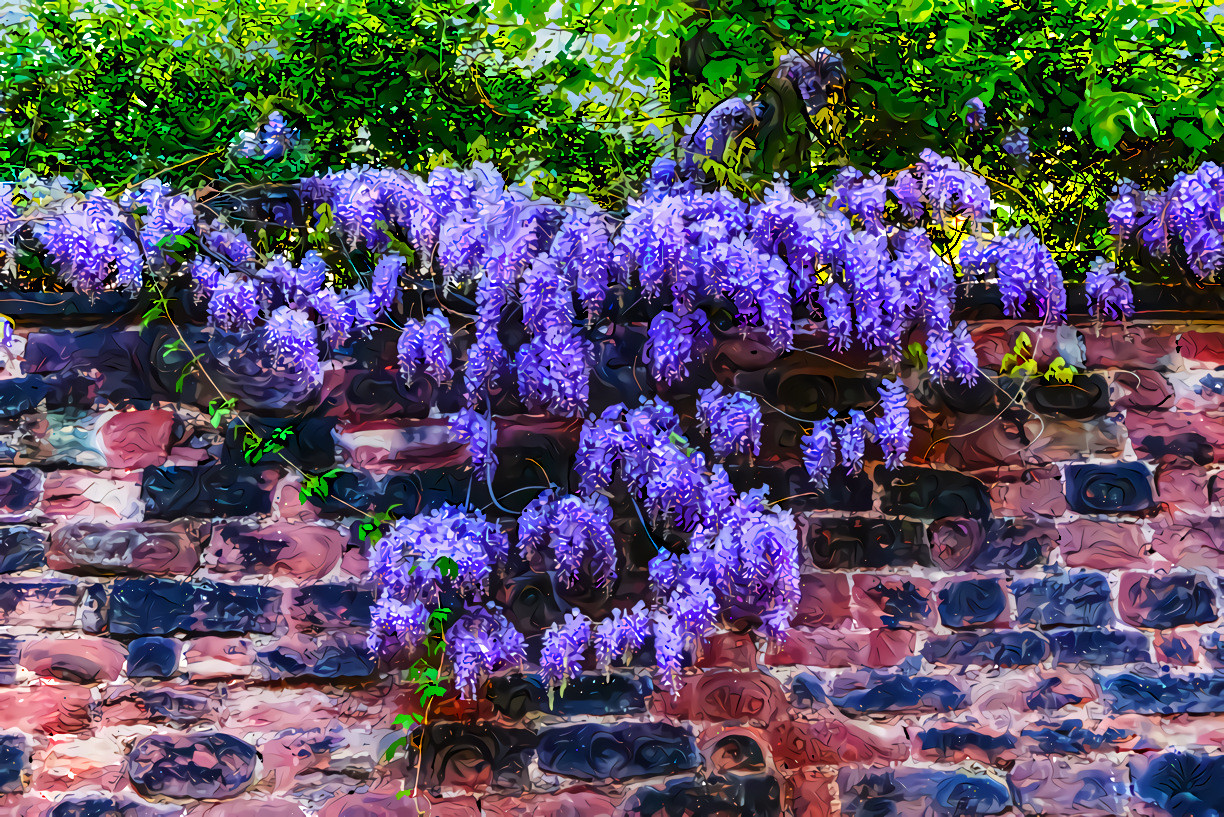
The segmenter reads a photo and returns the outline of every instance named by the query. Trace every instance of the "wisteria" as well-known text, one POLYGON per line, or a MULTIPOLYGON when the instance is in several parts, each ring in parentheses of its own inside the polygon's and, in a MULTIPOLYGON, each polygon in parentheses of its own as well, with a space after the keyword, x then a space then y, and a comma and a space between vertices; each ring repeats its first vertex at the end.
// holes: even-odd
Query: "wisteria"
POLYGON ((495 449, 497 438, 497 429, 492 417, 483 415, 469 408, 464 408, 451 418, 449 426, 452 435, 467 446, 472 466, 479 469, 496 468, 497 460, 495 449))
POLYGON ((540 673, 543 679, 551 685, 559 684, 563 693, 568 681, 572 680, 581 674, 587 649, 591 636, 590 620, 578 610, 575 609, 566 614, 563 624, 555 624, 544 632, 540 663, 540 673))
POLYGON ((856 473, 862 469, 868 436, 874 434, 874 425, 867 418, 866 414, 860 410, 850 410, 848 422, 838 427, 837 434, 838 447, 841 452, 841 461, 848 473, 856 473))
POLYGON ((762 413, 759 402, 750 395, 740 392, 726 393, 718 384, 699 393, 698 417, 709 432, 712 451, 720 460, 736 454, 743 454, 752 457, 759 455, 761 447, 762 413))
POLYGON ((573 586, 585 569, 598 585, 605 585, 615 580, 617 573, 617 543, 611 526, 612 509, 606 497, 599 495, 585 498, 574 495, 558 497, 550 490, 542 493, 531 503, 520 518, 518 544, 527 553, 546 553, 552 558, 559 578, 567 586, 573 586))
POLYGON ((1133 298, 1129 282, 1118 272, 1116 263, 1097 257, 1092 263, 1088 272, 1085 287, 1097 319, 1123 320, 1132 316, 1134 312, 1133 298))
POLYGON ((827 487, 829 478, 837 463, 836 437, 832 417, 815 421, 812 432, 802 439, 802 449, 804 465, 809 476, 818 487, 827 487))
POLYGON ((907 394, 904 386, 899 380, 885 380, 878 389, 882 406, 882 416, 874 422, 875 436, 884 452, 886 466, 893 469, 901 465, 908 451, 912 436, 909 411, 906 405, 907 394))

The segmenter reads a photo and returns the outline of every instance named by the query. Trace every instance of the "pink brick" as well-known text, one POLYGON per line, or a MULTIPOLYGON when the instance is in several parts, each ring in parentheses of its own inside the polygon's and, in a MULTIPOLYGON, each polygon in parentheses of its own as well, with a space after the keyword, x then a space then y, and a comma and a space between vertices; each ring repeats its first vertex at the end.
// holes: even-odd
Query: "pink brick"
POLYGON ((871 631, 868 641, 868 651, 864 665, 873 668, 881 668, 897 666, 906 659, 916 654, 917 633, 907 630, 897 630, 880 629, 871 631))
POLYGON ((1202 653, 1200 645, 1199 633, 1192 630, 1164 630, 1153 633, 1153 645, 1155 650, 1156 660, 1160 663, 1175 666, 1194 666, 1200 661, 1202 653))
POLYGON ((1057 517, 1066 512, 1067 506, 1060 472, 1057 467, 1047 466, 1027 469, 1002 469, 997 472, 990 488, 991 505, 996 516, 1030 518, 1034 516, 1057 517))
POLYGON ((1125 333, 1112 329, 1103 330, 1099 336, 1091 330, 1082 332, 1081 337, 1085 347, 1085 361, 1088 368, 1117 368, 1135 370, 1167 369, 1172 363, 1175 350, 1175 337, 1165 330, 1142 327, 1128 327, 1125 333))
POLYGON ((1171 515, 1202 515, 1206 513, 1210 502, 1208 495, 1209 474, 1204 467, 1182 463, 1162 463, 1154 469, 1154 482, 1157 501, 1163 504, 1171 515))
POLYGON ((251 674, 255 656, 255 650, 250 640, 243 638, 230 638, 215 636, 206 636, 190 640, 185 652, 186 670, 193 681, 213 679, 246 677, 251 674))
POLYGON ((1146 535, 1139 525, 1112 521, 1099 521, 1078 519, 1059 526, 1059 541, 1062 554, 1068 566, 1110 570, 1145 565, 1149 557, 1149 546, 1146 535))
POLYGON ((718 667, 756 669, 756 649, 749 635, 731 633, 719 633, 705 640, 695 665, 704 668, 718 667))
POLYGON ((79 684, 87 684, 116 680, 122 671, 126 658, 126 649, 120 643, 104 638, 87 636, 79 638, 48 637, 36 639, 22 644, 20 655, 20 664, 41 677, 53 678, 79 684))
POLYGON ((36 770, 32 780, 31 789, 48 792, 64 792, 78 790, 97 792, 109 792, 121 790, 127 784, 123 746, 117 741, 102 737, 81 737, 70 735, 53 735, 45 747, 34 753, 32 765, 36 770))
POLYGON ((800 769, 789 775, 788 780, 793 797, 794 813, 806 817, 833 817, 842 813, 838 803, 836 783, 836 774, 828 771, 815 769, 800 769))
POLYGON ((695 721, 740 721, 765 725, 772 723, 786 708, 786 697, 777 679, 765 673, 712 670, 684 678, 684 686, 676 697, 660 692, 652 697, 652 709, 668 716, 695 721))
POLYGON ((213 525, 208 554, 209 565, 216 571, 227 573, 242 572, 287 577, 300 582, 314 582, 331 572, 338 565, 348 539, 347 532, 327 525, 286 522, 278 522, 262 528, 250 529, 239 523, 213 525))
POLYGON ((378 478, 397 472, 408 472, 433 468, 461 465, 469 459, 466 448, 451 437, 445 419, 429 419, 416 421, 397 421, 378 420, 351 424, 336 436, 346 463, 353 468, 366 471, 378 478))
POLYGON ((188 575, 199 565, 199 546, 207 524, 199 521, 179 520, 172 523, 129 523, 113 525, 96 525, 79 522, 72 522, 56 526, 51 532, 46 554, 48 566, 58 571, 108 574, 134 572, 160 576, 188 575))
POLYGON ((11 579, 0 579, 0 599, 4 599, 0 611, 0 623, 6 626, 33 626, 49 629, 71 629, 76 625, 78 604, 82 588, 74 583, 57 580, 15 578, 11 579))
POLYGON ((345 746, 347 742, 344 728, 337 720, 306 722, 302 727, 283 730, 270 738, 259 743, 259 750, 264 762, 265 773, 270 773, 274 790, 282 793, 289 792, 295 784, 295 779, 312 772, 328 770, 331 765, 333 752, 345 746))
POLYGON ((1036 417, 1031 417, 1025 424, 1025 441, 1022 445, 1024 462, 1045 464, 1082 460, 1089 457, 1116 458, 1122 454, 1126 440, 1126 428, 1107 417, 1094 423, 1036 417))
POLYGON ((1088 762, 1059 758, 1043 758, 1020 761, 1011 771, 1009 778, 1029 813, 1071 815, 1082 817, 1111 817, 1125 812, 1129 790, 1129 776, 1126 766, 1114 764, 1107 760, 1088 762))
POLYGON ((1217 518, 1202 519, 1191 522, 1174 522, 1163 516, 1153 521, 1153 534, 1152 547, 1167 563, 1189 568, 1203 568, 1224 572, 1224 520, 1217 518))
POLYGON ((289 800, 254 797, 244 795, 237 798, 217 803, 201 803, 190 806, 183 817, 305 817, 305 813, 300 805, 289 800))
POLYGON ((811 632, 796 630, 789 631, 786 641, 767 652, 764 661, 769 666, 853 667, 865 664, 869 647, 869 632, 864 629, 859 630, 822 628, 811 632))
POLYGON ((160 465, 167 459, 171 432, 175 417, 172 411, 161 409, 115 412, 105 416, 97 432, 101 450, 109 467, 128 469, 138 469, 153 465, 160 465))
POLYGON ((1174 408, 1175 393, 1168 377, 1155 371, 1138 370, 1111 372, 1111 404, 1117 409, 1133 409, 1143 411, 1156 411, 1174 408))
POLYGON ((900 726, 851 722, 842 716, 826 715, 809 717, 793 712, 789 717, 780 718, 769 731, 775 763, 781 768, 792 769, 814 766, 845 764, 873 765, 905 760, 909 755, 909 745, 900 726))
POLYGON ((1191 459, 1199 463, 1224 461, 1224 414, 1202 412, 1148 412, 1129 411, 1125 419, 1125 425, 1135 451, 1152 459, 1191 459))
POLYGON ((141 497, 141 473, 115 470, 96 472, 72 469, 48 472, 44 485, 44 513, 64 520, 96 523, 107 522, 129 522, 142 519, 144 507, 141 497))
POLYGON ((1016 340, 1022 332, 1026 333, 1034 345, 1033 355, 1040 361, 1049 360, 1058 355, 1056 337, 1053 329, 1042 332, 1035 331, 1033 327, 1016 321, 1010 321, 1005 323, 971 326, 970 331, 976 345, 980 366, 997 369, 1004 356, 1013 352, 1016 340))
POLYGON ((217 723, 218 711, 222 710, 221 686, 202 683, 192 685, 177 683, 142 683, 138 686, 130 685, 109 685, 103 689, 99 713, 103 726, 129 726, 137 724, 168 724, 188 726, 197 726, 217 723))
POLYGON ((1023 429, 1009 417, 1002 417, 996 420, 974 415, 963 415, 956 417, 945 435, 947 439, 942 457, 944 462, 953 468, 972 471, 1003 466, 1023 466, 1028 460, 1020 453, 1030 441, 1023 429))
POLYGON ((36 686, 0 689, 0 729, 15 729, 30 733, 58 734, 82 731, 90 725, 92 696, 88 688, 74 684, 44 684, 36 686))
POLYGON ((798 626, 839 626, 850 617, 850 607, 849 580, 846 575, 833 573, 814 573, 801 576, 800 591, 801 595, 797 613, 792 623, 798 626))

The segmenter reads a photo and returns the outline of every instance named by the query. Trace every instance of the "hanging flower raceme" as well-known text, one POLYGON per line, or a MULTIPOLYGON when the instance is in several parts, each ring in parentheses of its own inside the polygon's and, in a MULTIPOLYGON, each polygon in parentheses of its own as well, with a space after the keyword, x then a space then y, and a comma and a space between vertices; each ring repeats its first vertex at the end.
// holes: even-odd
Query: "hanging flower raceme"
POLYGON ((838 447, 841 453, 841 461, 847 472, 853 474, 862 470, 866 444, 869 435, 874 435, 874 426, 862 410, 850 410, 848 417, 848 422, 838 427, 837 434, 838 447))
POLYGON ((1049 251, 1032 232, 1030 227, 1026 226, 998 237, 988 242, 966 242, 960 253, 960 265, 967 274, 983 275, 994 272, 997 276, 1005 314, 1013 318, 1019 317, 1026 303, 1031 300, 1043 320, 1053 323, 1061 322, 1066 314, 1067 296, 1062 274, 1049 251))
POLYGON ((644 357, 656 382, 666 386, 675 385, 688 376, 688 365, 697 342, 697 334, 704 334, 704 324, 701 313, 693 314, 679 314, 672 312, 660 312, 651 321, 648 331, 648 338, 644 351, 644 357))
POLYGON ((166 257, 160 246, 164 240, 187 235, 195 224, 194 198, 187 195, 173 195, 170 187, 152 178, 144 181, 136 191, 126 192, 119 197, 119 205, 129 212, 141 211, 139 234, 147 256, 159 263, 165 263, 166 257))
POLYGON ((544 632, 540 661, 540 677, 551 687, 559 684, 563 695, 567 683, 581 675, 586 652, 591 636, 591 621, 576 608, 567 613, 563 624, 555 624, 544 632))
POLYGON ((519 348, 515 358, 518 381, 519 394, 532 411, 542 410, 560 416, 577 416, 585 411, 588 403, 593 352, 591 344, 568 327, 555 326, 550 328, 519 348))
POLYGON ((817 487, 824 488, 828 486, 828 481, 837 463, 837 454, 834 423, 831 417, 814 421, 812 433, 802 438, 802 449, 804 465, 809 476, 817 487))
POLYGON ((141 249, 133 239, 134 233, 127 216, 99 190, 94 190, 82 199, 70 198, 58 202, 56 211, 48 218, 35 222, 33 230, 66 284, 81 292, 94 293, 102 291, 108 283, 127 289, 137 289, 141 286, 143 263, 141 249))
POLYGON ((275 368, 300 374, 310 383, 318 382, 321 377, 318 347, 318 333, 306 312, 283 305, 272 312, 263 328, 263 344, 275 368))
POLYGON ((401 374, 408 383, 423 373, 438 383, 450 382, 452 358, 450 323, 440 310, 433 310, 423 321, 407 320, 397 343, 398 360, 401 374))
POLYGON ((606 673, 610 673, 612 664, 617 661, 627 662, 631 656, 642 648, 650 631, 650 613, 643 601, 639 600, 632 609, 627 611, 622 608, 614 608, 610 616, 596 624, 591 640, 595 651, 597 667, 606 673))
POLYGON ((710 388, 699 392, 698 418, 709 431, 713 453, 719 460, 735 454, 744 454, 754 457, 759 455, 761 447, 762 412, 758 401, 749 394, 738 392, 727 393, 720 385, 716 384, 710 388))
POLYGON ((1130 284, 1123 273, 1118 270, 1116 264, 1098 256, 1090 265, 1086 280, 1086 290, 1095 315, 1098 320, 1106 319, 1121 320, 1131 317, 1135 311, 1130 284))
POLYGON ((519 545, 525 552, 551 555, 556 565, 558 577, 566 587, 574 586, 585 569, 598 585, 605 585, 615 581, 617 574, 617 546, 611 523, 612 509, 606 497, 597 495, 585 498, 574 495, 558 497, 550 490, 545 490, 531 503, 520 518, 519 545))
POLYGON ((449 423, 449 430, 458 441, 466 445, 474 468, 481 469, 495 469, 497 465, 497 457, 495 451, 497 432, 496 425, 491 416, 485 416, 470 408, 465 408, 453 415, 449 423))
POLYGON ((886 467, 896 468, 902 465, 907 454, 912 437, 909 412, 907 406, 907 393, 903 384, 899 380, 893 379, 884 381, 878 389, 882 405, 882 415, 874 424, 876 438, 884 452, 886 467))
POLYGON ((501 611, 491 605, 466 612, 446 631, 446 655, 450 662, 456 687, 462 700, 476 700, 481 682, 493 672, 504 667, 522 666, 526 658, 526 640, 501 611))
POLYGON ((980 98, 975 96, 967 101, 964 107, 964 113, 966 125, 970 132, 980 131, 986 127, 986 109, 984 104, 980 98))
POLYGON ((249 280, 233 273, 228 273, 216 283, 208 307, 209 321, 212 325, 222 330, 239 332, 251 329, 260 312, 260 305, 255 285, 249 280))
POLYGON ((620 421, 625 407, 618 404, 607 409, 597 418, 587 420, 583 425, 574 467, 579 479, 579 492, 586 495, 609 488, 615 476, 615 469, 620 451, 620 421))
POLYGON ((931 149, 924 149, 913 171, 926 206, 942 220, 957 215, 964 215, 976 225, 990 218, 992 206, 989 188, 983 178, 965 169, 952 158, 941 156, 931 149))
POLYGON ((883 224, 882 218, 885 206, 888 186, 885 179, 874 172, 864 175, 862 171, 852 167, 844 167, 836 176, 829 188, 828 195, 832 204, 845 210, 849 215, 857 217, 865 227, 872 230, 879 229, 883 224))

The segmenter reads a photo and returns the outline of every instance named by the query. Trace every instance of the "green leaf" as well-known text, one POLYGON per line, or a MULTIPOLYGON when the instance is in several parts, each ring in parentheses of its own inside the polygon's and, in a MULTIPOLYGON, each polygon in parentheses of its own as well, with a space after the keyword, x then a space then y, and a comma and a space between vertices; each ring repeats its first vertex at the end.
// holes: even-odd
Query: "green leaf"
POLYGON ((388 748, 384 754, 384 762, 391 761, 395 756, 397 752, 407 744, 407 736, 401 736, 394 740, 388 747, 388 748))

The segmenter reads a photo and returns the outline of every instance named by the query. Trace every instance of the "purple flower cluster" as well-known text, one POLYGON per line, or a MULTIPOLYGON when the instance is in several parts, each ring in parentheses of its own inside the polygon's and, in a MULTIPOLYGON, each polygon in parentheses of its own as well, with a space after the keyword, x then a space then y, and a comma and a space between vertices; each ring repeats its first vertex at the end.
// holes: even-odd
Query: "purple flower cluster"
POLYGON ((591 640, 591 621, 576 608, 567 613, 563 624, 555 624, 544 632, 540 662, 540 676, 549 686, 560 685, 563 694, 567 683, 582 674, 586 650, 591 640))
POLYGON ((907 393, 903 384, 898 379, 884 380, 879 389, 879 393, 882 406, 882 416, 874 422, 875 436, 884 452, 886 467, 896 468, 902 465, 907 454, 912 437, 909 411, 907 407, 907 393))
POLYGON ((850 410, 848 422, 838 427, 837 434, 838 446, 841 453, 841 460, 848 473, 856 473, 861 471, 865 454, 867 440, 869 436, 874 436, 875 430, 873 423, 867 419, 865 413, 859 410, 850 410))
POLYGON ((34 232, 57 268, 62 281, 81 292, 97 293, 109 285, 127 289, 139 289, 142 283, 143 257, 141 249, 134 239, 135 233, 129 217, 98 190, 94 190, 81 199, 71 197, 60 201, 52 215, 34 223, 34 232))
POLYGON ((410 320, 406 321, 397 345, 398 361, 401 374, 408 383, 421 374, 426 375, 439 384, 449 382, 451 378, 452 353, 450 323, 440 310, 434 310, 421 321, 410 320))
POLYGON ((235 156, 266 161, 275 161, 283 158, 298 144, 300 138, 297 130, 288 126, 282 113, 273 110, 268 116, 267 121, 254 132, 242 132, 236 137, 231 145, 231 151, 235 156))
POLYGON ((567 327, 552 327, 519 348, 515 356, 519 394, 532 411, 542 411, 561 416, 578 416, 586 410, 589 397, 589 376, 593 358, 593 350, 589 341, 567 327))
POLYGON ((1192 172, 1179 174, 1165 192, 1142 191, 1127 180, 1121 180, 1107 209, 1112 233, 1124 243, 1135 237, 1151 255, 1160 258, 1179 256, 1194 274, 1203 279, 1213 278, 1224 266, 1224 217, 1220 214, 1224 203, 1224 170, 1212 162, 1205 162, 1192 172))
POLYGON ((485 416, 470 408, 464 408, 451 417, 449 424, 449 430, 456 439, 467 446, 473 467, 482 471, 495 469, 497 465, 497 457, 495 451, 497 432, 496 424, 491 416, 485 416))
POLYGON ((463 613, 446 632, 446 655, 450 661, 455 683, 461 698, 468 700, 476 699, 481 681, 494 671, 510 666, 521 666, 526 659, 526 640, 501 611, 490 605, 463 613))
POLYGON ((1098 256, 1089 267, 1086 280, 1086 290, 1097 319, 1123 320, 1132 316, 1134 312, 1134 304, 1130 284, 1123 273, 1118 270, 1116 264, 1098 256))
POLYGON ((831 417, 815 422, 811 433, 802 439, 802 451, 805 468, 812 481, 820 488, 828 487, 828 480, 837 463, 837 453, 834 423, 831 417))
POLYGON ((567 586, 573 586, 584 571, 594 579, 597 585, 605 585, 615 581, 617 574, 617 545, 611 524, 612 509, 606 496, 598 495, 585 498, 573 494, 558 498, 551 490, 546 490, 530 503, 520 518, 519 531, 519 546, 527 553, 550 554, 556 566, 558 578, 567 586))
POLYGON ((597 666, 608 673, 614 661, 627 661, 630 656, 642 648, 650 631, 651 617, 644 601, 639 600, 632 609, 627 611, 621 608, 614 608, 610 617, 601 621, 595 626, 592 637, 592 644, 595 650, 597 666))
POLYGON ((964 112, 966 125, 971 132, 980 131, 986 127, 986 109, 984 104, 979 97, 973 97, 967 101, 964 107, 964 112))
POLYGON ((263 344, 275 368, 299 374, 307 383, 318 383, 321 379, 317 331, 306 312, 281 305, 270 315, 263 329, 263 344))
POLYGON ((761 447, 762 413, 759 403, 753 396, 740 392, 727 393, 720 385, 716 384, 710 388, 699 392, 698 409, 698 418, 709 432, 712 451, 719 460, 737 454, 753 457, 759 455, 761 447))
POLYGON ((1058 323, 1064 319, 1067 305, 1067 296, 1062 273, 1049 251, 1033 232, 1026 226, 986 242, 976 241, 968 242, 962 247, 959 260, 964 272, 975 275, 996 274, 1005 312, 1010 317, 1019 317, 1027 302, 1032 301, 1042 319, 1050 323, 1058 323))
POLYGON ((700 324, 699 314, 680 314, 665 311, 657 314, 650 323, 644 357, 656 382, 665 386, 675 385, 688 376, 688 364, 692 356, 700 324))

